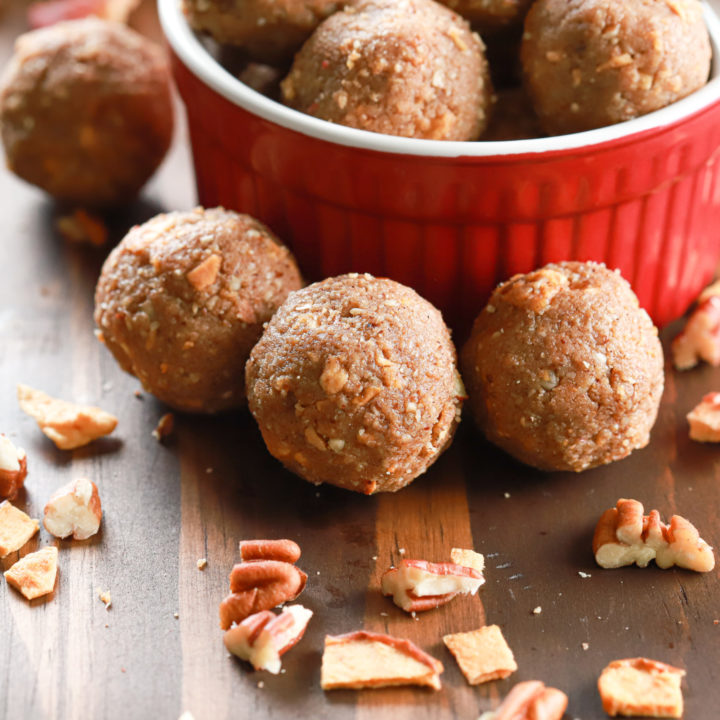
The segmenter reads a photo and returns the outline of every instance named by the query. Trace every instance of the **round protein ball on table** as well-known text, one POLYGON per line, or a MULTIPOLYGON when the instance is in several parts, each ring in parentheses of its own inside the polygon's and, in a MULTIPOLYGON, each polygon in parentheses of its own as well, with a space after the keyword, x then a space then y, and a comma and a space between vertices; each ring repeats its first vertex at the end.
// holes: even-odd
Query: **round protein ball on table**
POLYGON ((95 318, 101 338, 123 369, 139 378, 145 389, 175 409, 194 412, 216 412, 245 404, 244 367, 250 351, 262 333, 262 328, 289 293, 303 285, 293 257, 265 226, 248 216, 224 210, 198 208, 193 211, 162 214, 131 230, 105 261, 95 295, 95 318))
POLYGON ((697 0, 537 0, 527 16, 521 54, 525 80, 536 110, 547 133, 554 134, 570 133, 601 127, 635 118, 668 105, 692 93, 707 82, 710 68, 711 50, 701 4, 697 0))
POLYGON ((325 280, 291 294, 276 314, 252 352, 246 368, 248 403, 270 452, 288 468, 313 483, 328 483, 366 494, 399 490, 427 469, 450 443, 460 416, 464 392, 456 366, 455 350, 440 312, 411 289, 393 281, 365 275, 350 274, 325 280))
POLYGON ((184 0, 184 10, 192 27, 196 30, 206 32, 218 42, 239 47, 255 60, 270 63, 276 63, 289 60, 322 21, 343 6, 349 0, 184 0))
POLYGON ((23 35, 16 41, 15 52, 0 81, 0 124, 8 167, 21 178, 43 189, 60 201, 83 206, 113 206, 132 200, 162 160, 171 142, 173 123, 169 68, 162 49, 125 26, 93 18, 61 23, 23 35))
POLYGON ((619 274, 600 264, 569 262, 549 265, 526 275, 517 275, 497 288, 476 321, 462 353, 462 367, 476 421, 489 440, 523 462, 541 469, 580 471, 617 460, 646 445, 657 414, 664 383, 662 350, 657 331, 627 282, 619 274))
POLYGON ((290 74, 280 83, 284 102, 293 108, 322 119, 350 127, 397 136, 441 140, 476 140, 486 127, 492 98, 492 89, 482 41, 457 14, 431 0, 366 0, 333 15, 322 23, 296 56, 290 74))

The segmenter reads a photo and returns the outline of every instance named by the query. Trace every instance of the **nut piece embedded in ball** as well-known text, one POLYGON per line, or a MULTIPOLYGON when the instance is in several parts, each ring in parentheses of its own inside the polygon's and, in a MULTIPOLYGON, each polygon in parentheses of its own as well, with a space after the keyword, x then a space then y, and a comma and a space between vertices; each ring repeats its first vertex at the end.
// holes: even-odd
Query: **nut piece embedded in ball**
POLYGON ((450 443, 459 419, 464 390, 456 369, 455 351, 439 311, 412 290, 396 282, 367 275, 350 274, 325 280, 291 294, 276 314, 252 352, 246 368, 249 407, 257 421, 269 451, 289 469, 315 484, 325 482, 366 494, 401 489, 429 467, 450 443))
POLYGON ((85 206, 112 206, 131 200, 162 161, 172 138, 173 121, 169 66, 161 48, 125 26, 94 18, 61 23, 23 35, 16 41, 15 52, 0 81, 0 124, 8 167, 18 176, 41 188, 60 201, 85 206))
POLYGON ((615 461, 646 445, 656 417, 664 382, 662 349, 655 328, 626 281, 617 273, 595 263, 568 262, 548 265, 526 275, 518 275, 497 287, 484 310, 479 315, 462 353, 463 372, 476 422, 489 440, 523 462, 544 470, 567 470, 578 471, 615 461))
POLYGON ((636 0, 630 3, 625 0, 536 0, 527 16, 521 52, 525 81, 544 129, 551 134, 573 133, 625 121, 664 107, 692 93, 707 82, 710 68, 711 52, 708 32, 703 19, 702 3, 697 0, 636 0))
POLYGON ((262 333, 262 328, 291 290, 302 287, 301 277, 291 254, 264 225, 248 216, 218 208, 197 210, 162 214, 131 230, 105 261, 95 294, 95 318, 102 339, 123 369, 139 378, 146 390, 176 409, 194 412, 215 412, 242 405, 245 401, 244 366, 251 349, 262 333))
POLYGON ((297 54, 290 73, 281 83, 283 101, 293 108, 322 119, 350 127, 397 136, 441 140, 476 140, 486 126, 493 93, 482 41, 461 17, 432 0, 364 0, 333 15, 322 23, 297 54))

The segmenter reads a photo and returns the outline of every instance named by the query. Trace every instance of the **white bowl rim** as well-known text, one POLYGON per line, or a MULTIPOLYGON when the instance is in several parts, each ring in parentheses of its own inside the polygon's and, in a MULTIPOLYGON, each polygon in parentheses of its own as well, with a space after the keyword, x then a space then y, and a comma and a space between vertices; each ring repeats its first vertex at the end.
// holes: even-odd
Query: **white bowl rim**
POLYGON ((670 126, 701 111, 720 100, 720 19, 709 5, 703 1, 705 17, 709 32, 713 53, 711 77, 707 84, 687 97, 659 110, 626 122, 580 133, 550 137, 505 141, 478 141, 468 142, 415 139, 380 134, 330 123, 289 108, 256 92, 229 73, 206 50, 190 28, 182 10, 182 0, 158 0, 160 20, 166 37, 173 51, 188 69, 202 81, 230 102, 265 120, 310 137, 340 145, 378 152, 441 158, 481 158, 533 154, 539 155, 572 150, 581 150, 618 140, 629 140, 635 135, 670 126))

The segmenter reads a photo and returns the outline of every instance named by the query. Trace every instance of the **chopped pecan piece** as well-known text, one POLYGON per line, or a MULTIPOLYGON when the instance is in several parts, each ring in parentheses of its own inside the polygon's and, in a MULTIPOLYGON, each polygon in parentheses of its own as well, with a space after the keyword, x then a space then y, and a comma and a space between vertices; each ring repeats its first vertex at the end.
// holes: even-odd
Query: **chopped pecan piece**
POLYGON ((417 612, 433 609, 450 601, 459 593, 475 594, 479 588, 485 581, 481 571, 476 568, 483 568, 484 560, 481 554, 453 548, 454 556, 464 563, 472 563, 474 567, 453 562, 449 563, 432 563, 422 560, 402 560, 397 567, 391 568, 383 574, 381 584, 383 595, 392 596, 394 603, 407 612, 417 612))
POLYGON ((673 359, 675 367, 680 370, 689 369, 697 365, 699 361, 703 360, 713 366, 720 366, 720 287, 717 292, 708 292, 715 286, 711 286, 702 297, 697 307, 690 316, 682 332, 673 340, 672 347, 673 359))
POLYGON ((276 675, 281 669, 281 656, 301 639, 313 612, 299 604, 284 609, 279 616, 268 610, 249 616, 238 625, 233 626, 224 634, 224 643, 229 652, 251 663, 256 670, 266 670, 276 675))
POLYGON ((14 444, 4 434, 0 434, 0 498, 13 499, 24 483, 27 473, 27 460, 25 451, 20 448, 16 448, 14 444))
POLYGON ((714 392, 705 395, 700 403, 686 416, 690 427, 690 438, 699 442, 720 442, 720 392, 714 392))
POLYGON ((96 484, 85 478, 78 478, 55 491, 50 498, 44 509, 44 518, 43 523, 47 531, 58 538, 65 538, 72 535, 74 540, 84 540, 98 533, 102 516, 101 504, 96 484))

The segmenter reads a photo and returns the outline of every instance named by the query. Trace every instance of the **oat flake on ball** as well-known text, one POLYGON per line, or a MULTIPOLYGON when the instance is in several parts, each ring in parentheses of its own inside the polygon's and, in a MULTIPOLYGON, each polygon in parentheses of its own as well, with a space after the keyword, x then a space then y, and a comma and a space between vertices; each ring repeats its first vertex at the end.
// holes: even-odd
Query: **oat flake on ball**
POLYGON ((333 15, 321 24, 297 54, 289 75, 281 83, 283 101, 292 108, 325 120, 354 128, 397 136, 441 140, 476 140, 486 126, 492 98, 492 89, 482 40, 460 16, 432 0, 363 0, 333 15))
POLYGON ((261 335, 263 326, 290 292, 302 286, 301 277, 291 254, 264 225, 248 216, 218 208, 205 210, 199 207, 193 211, 162 214, 131 230, 105 261, 95 294, 95 317, 102 339, 123 369, 139 378, 146 390, 176 409, 197 412, 216 412, 245 404, 244 366, 252 347, 261 335))
POLYGON ((484 310, 479 314, 462 354, 463 371, 475 420, 489 440, 523 462, 541 469, 579 471, 618 460, 647 445, 657 413, 664 383, 662 350, 657 331, 646 312, 639 307, 635 294, 620 274, 595 263, 569 262, 549 265, 525 275, 517 275, 496 288, 484 310))
POLYGON ((456 367, 456 354, 440 312, 411 289, 396 282, 367 275, 350 274, 324 280, 291 294, 275 315, 252 352, 246 368, 248 403, 270 452, 288 468, 313 483, 328 483, 367 494, 399 490, 425 471, 450 443, 459 420, 464 392, 456 367))
POLYGON ((163 159, 172 139, 173 119, 169 66, 161 48, 126 26, 94 18, 59 23, 22 35, 16 41, 14 54, 0 81, 0 126, 8 167, 21 178, 43 189, 59 201, 84 206, 113 206, 131 201, 163 159))

